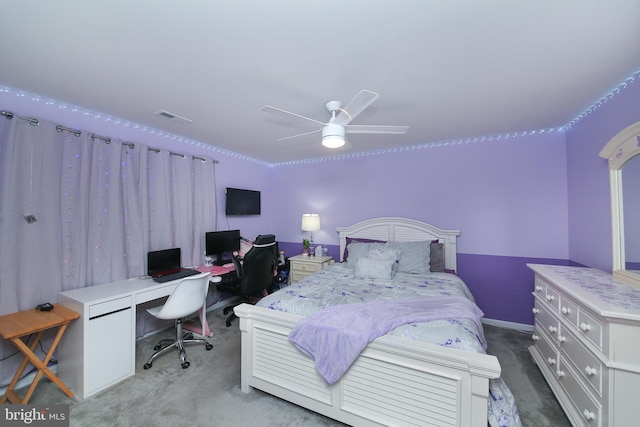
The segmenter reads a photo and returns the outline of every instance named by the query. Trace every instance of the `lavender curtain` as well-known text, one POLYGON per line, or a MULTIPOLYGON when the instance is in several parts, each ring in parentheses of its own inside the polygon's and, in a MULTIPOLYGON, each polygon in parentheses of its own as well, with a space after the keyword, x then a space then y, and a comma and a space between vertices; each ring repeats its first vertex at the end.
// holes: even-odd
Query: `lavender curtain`
MULTIPOLYGON (((146 271, 146 253, 150 250, 181 247, 183 265, 197 265, 203 263, 203 236, 206 231, 215 230, 216 218, 214 161, 152 149, 142 144, 125 142, 115 139, 107 141, 86 131, 74 132, 43 120, 35 122, 15 117, 11 119, 0 118, 0 315, 32 308, 43 302, 57 302, 57 292, 144 275, 146 271)), ((7 384, 14 370, 12 358, 0 362, 0 384, 7 384)), ((12 344, 1 342, 0 359, 4 359, 15 351, 12 344)), ((138 335, 151 328, 143 317, 138 324, 138 335)))

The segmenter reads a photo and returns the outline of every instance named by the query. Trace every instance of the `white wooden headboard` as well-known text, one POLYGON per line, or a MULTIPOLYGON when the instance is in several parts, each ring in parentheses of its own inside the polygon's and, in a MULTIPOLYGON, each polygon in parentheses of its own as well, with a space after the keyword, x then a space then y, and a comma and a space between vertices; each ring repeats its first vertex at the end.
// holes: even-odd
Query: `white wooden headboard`
POLYGON ((394 217, 383 217, 366 220, 346 227, 338 227, 335 229, 339 232, 340 240, 340 260, 343 261, 343 256, 346 245, 346 237, 372 239, 384 241, 411 241, 438 240, 444 244, 445 268, 457 271, 457 257, 456 240, 461 231, 457 230, 444 230, 424 222, 411 219, 394 217))

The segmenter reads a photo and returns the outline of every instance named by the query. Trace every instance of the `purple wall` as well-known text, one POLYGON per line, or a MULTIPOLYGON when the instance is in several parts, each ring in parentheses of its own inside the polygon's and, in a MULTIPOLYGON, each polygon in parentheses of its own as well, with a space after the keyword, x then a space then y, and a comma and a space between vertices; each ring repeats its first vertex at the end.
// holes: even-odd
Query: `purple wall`
POLYGON ((566 132, 567 148, 567 169, 569 192, 569 258, 574 261, 610 272, 612 268, 612 247, 609 175, 607 161, 599 157, 600 150, 620 131, 640 119, 640 79, 637 78, 621 91, 594 110, 566 132))
POLYGON ((335 227, 379 216, 402 216, 426 221, 443 228, 459 229, 461 233, 458 242, 458 273, 468 284, 487 318, 531 325, 533 275, 525 263, 581 264, 611 270, 611 241, 607 161, 598 157, 599 150, 620 130, 638 119, 640 106, 633 102, 640 94, 637 81, 596 109, 563 134, 558 132, 508 137, 493 141, 444 144, 384 154, 363 155, 285 165, 270 166, 228 153, 185 142, 178 142, 144 131, 25 98, 0 92, 1 107, 19 114, 37 117, 104 135, 218 159, 215 188, 218 192, 218 229, 241 229, 243 236, 250 238, 261 233, 274 232, 288 256, 300 252, 302 238, 308 235, 300 230, 301 213, 313 212, 321 214, 322 230, 313 234, 315 242, 328 245, 331 254, 338 259, 338 237, 335 227), (259 217, 224 217, 224 189, 228 186, 262 190, 263 212, 259 217))
POLYGON ((457 229, 461 231, 458 241, 458 271, 477 298, 478 304, 487 318, 518 323, 533 324, 532 307, 533 274, 526 266, 527 262, 545 261, 566 264, 568 259, 568 222, 565 142, 563 133, 547 133, 503 139, 499 141, 444 145, 380 155, 374 155, 275 167, 271 177, 274 187, 285 190, 273 195, 273 200, 278 206, 278 220, 272 224, 279 241, 292 242, 282 248, 299 253, 301 239, 307 235, 300 230, 300 215, 305 212, 320 213, 323 230, 314 233, 314 242, 326 244, 337 254, 338 235, 334 228, 378 216, 400 216, 426 221, 442 228, 457 229))
POLYGON ((444 145, 393 153, 275 167, 271 178, 275 188, 282 189, 272 199, 278 206, 278 221, 273 225, 280 240, 300 242, 306 234, 299 229, 301 213, 312 212, 321 214, 322 230, 313 234, 317 243, 338 244, 336 227, 379 216, 403 216, 426 221, 443 228, 459 229, 458 251, 462 253, 513 256, 527 256, 568 259, 567 220, 566 159, 563 133, 550 133, 491 142, 444 145))

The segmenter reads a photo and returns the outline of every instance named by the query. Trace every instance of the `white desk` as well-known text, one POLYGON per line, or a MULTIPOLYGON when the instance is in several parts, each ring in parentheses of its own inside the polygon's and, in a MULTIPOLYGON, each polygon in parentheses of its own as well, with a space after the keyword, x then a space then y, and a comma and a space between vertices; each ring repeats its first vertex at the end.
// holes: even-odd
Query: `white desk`
MULTIPOLYGON (((70 325, 58 348, 58 375, 80 398, 84 399, 126 378, 135 374, 136 306, 142 303, 169 296, 180 280, 163 283, 157 283, 150 279, 133 278, 59 293, 58 302, 82 315, 79 320, 70 325)), ((203 329, 207 335, 206 302, 200 314, 203 329)))

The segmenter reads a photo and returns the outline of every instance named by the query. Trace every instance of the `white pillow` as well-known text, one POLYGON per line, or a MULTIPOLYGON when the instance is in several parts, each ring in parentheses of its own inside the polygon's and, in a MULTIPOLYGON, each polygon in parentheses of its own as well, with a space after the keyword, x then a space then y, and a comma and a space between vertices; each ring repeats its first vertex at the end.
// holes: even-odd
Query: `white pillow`
POLYGON ((355 278, 391 280, 394 276, 396 271, 397 261, 392 257, 370 257, 366 256, 364 257, 360 257, 357 262, 355 268, 355 278))

